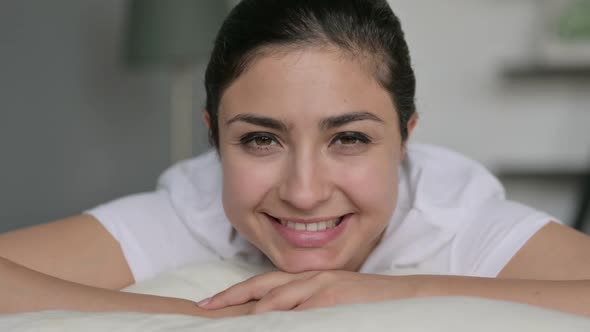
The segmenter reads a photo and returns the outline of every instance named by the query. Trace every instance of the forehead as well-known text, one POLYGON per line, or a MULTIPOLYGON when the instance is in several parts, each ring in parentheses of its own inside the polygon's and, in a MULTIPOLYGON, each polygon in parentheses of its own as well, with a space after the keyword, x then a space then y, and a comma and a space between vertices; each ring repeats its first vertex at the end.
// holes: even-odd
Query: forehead
POLYGON ((241 113, 255 113, 289 120, 297 118, 315 119, 350 111, 365 111, 374 113, 384 120, 396 118, 395 108, 388 92, 378 82, 369 66, 347 53, 327 48, 305 48, 298 50, 289 50, 268 53, 258 56, 248 67, 244 73, 228 87, 222 97, 219 110, 219 119, 226 119, 241 113))

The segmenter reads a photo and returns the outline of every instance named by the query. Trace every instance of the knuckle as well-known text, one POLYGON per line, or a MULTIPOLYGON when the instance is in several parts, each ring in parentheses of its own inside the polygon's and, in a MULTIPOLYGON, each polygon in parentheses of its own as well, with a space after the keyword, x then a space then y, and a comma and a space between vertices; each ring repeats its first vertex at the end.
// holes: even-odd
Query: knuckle
POLYGON ((267 300, 271 300, 276 299, 281 297, 282 291, 278 288, 274 288, 269 291, 265 297, 267 300))
POLYGON ((265 274, 258 274, 260 275, 256 275, 252 277, 243 282, 245 283, 247 282, 256 283, 261 282, 259 281, 264 280, 265 276, 265 274))
POLYGON ((242 283, 242 284, 246 284, 251 285, 255 287, 263 287, 267 284, 269 280, 271 280, 275 279, 283 274, 283 272, 277 271, 272 271, 274 272, 270 272, 257 275, 250 278, 242 283))

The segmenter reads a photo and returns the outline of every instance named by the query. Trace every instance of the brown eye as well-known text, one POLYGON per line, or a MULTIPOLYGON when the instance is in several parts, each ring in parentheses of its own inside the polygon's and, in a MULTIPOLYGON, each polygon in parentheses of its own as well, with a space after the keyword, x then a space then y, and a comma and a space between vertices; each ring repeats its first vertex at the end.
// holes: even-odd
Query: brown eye
POLYGON ((366 135, 356 132, 346 132, 340 134, 334 138, 333 143, 333 144, 342 145, 350 145, 367 144, 371 142, 371 141, 366 135))
POLYGON ((261 132, 253 132, 245 135, 240 138, 240 143, 245 150, 255 155, 260 156, 271 154, 280 150, 281 146, 277 137, 271 133, 261 132))
POLYGON ((269 137, 261 136, 254 138, 252 142, 256 145, 259 146, 269 146, 273 144, 273 139, 269 137))
POLYGON ((339 139, 340 143, 340 144, 349 145, 358 143, 358 139, 355 137, 348 136, 344 136, 339 139))

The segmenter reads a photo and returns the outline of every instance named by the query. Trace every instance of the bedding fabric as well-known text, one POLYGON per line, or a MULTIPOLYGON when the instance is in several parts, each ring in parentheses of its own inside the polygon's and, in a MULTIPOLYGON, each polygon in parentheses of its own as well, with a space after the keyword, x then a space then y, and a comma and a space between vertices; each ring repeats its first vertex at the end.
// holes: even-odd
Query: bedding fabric
MULTIPOLYGON (((590 319, 520 304, 472 298, 452 297, 437 297, 341 306, 300 312, 273 312, 256 316, 244 316, 216 320, 178 315, 161 315, 134 313, 88 313, 57 311, 18 314, 14 315, 0 315, 0 331, 30 332, 35 331, 55 332, 84 331, 120 331, 124 332, 139 331, 296 331, 377 331, 450 331, 455 332, 470 331, 565 331, 590 331, 590 319)), ((236 262, 217 261, 198 266, 188 266, 171 273, 129 287, 126 291, 149 294, 188 298, 197 301, 246 278, 269 270, 265 268, 236 262)))

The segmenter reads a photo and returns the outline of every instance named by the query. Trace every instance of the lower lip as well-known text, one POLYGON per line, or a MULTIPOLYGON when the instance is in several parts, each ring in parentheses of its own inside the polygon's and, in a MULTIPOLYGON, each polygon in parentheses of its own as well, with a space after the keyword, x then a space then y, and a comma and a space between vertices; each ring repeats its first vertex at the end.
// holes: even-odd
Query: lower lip
POLYGON ((306 231, 296 230, 283 225, 268 215, 267 217, 271 222, 280 235, 292 245, 301 248, 314 248, 323 247, 340 236, 347 226, 352 214, 350 214, 345 216, 341 222, 336 227, 324 230, 325 231, 306 231))

